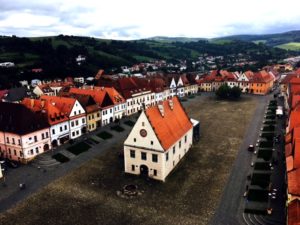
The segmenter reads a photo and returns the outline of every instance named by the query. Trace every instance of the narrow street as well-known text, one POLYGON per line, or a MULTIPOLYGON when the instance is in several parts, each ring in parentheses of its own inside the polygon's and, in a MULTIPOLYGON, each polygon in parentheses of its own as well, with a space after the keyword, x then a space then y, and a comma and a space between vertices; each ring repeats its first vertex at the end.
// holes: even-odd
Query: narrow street
MULTIPOLYGON (((278 198, 277 202, 270 203, 280 216, 276 215, 274 220, 265 220, 259 218, 253 214, 244 214, 245 202, 243 195, 246 189, 247 176, 251 171, 252 169, 250 165, 253 158, 253 153, 247 151, 249 144, 255 144, 258 138, 265 112, 266 105, 273 97, 272 93, 268 95, 259 97, 258 102, 259 102, 252 120, 249 125, 243 142, 234 164, 227 184, 224 189, 223 194, 218 207, 210 223, 212 225, 232 225, 239 224, 254 225, 256 224, 261 225, 276 224, 280 225, 278 217, 284 217, 283 210, 284 203, 282 201, 282 197, 278 198)), ((275 181, 275 183, 282 183, 284 174, 283 161, 281 158, 280 162, 273 172, 280 181, 275 181)), ((282 123, 280 120, 277 126, 279 130, 282 128, 282 123)), ((281 141, 281 145, 277 146, 280 150, 282 143, 281 141)), ((281 187, 277 187, 281 190, 281 187)))

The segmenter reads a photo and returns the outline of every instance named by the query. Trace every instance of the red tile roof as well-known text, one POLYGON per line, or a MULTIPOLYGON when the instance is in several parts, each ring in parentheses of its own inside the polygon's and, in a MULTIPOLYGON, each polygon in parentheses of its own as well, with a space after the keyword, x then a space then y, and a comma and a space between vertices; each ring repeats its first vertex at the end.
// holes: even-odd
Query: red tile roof
POLYGON ((164 111, 164 117, 161 113, 158 106, 154 106, 147 108, 145 112, 163 148, 166 151, 173 145, 189 131, 193 127, 191 122, 182 105, 177 97, 173 97, 171 100, 167 100, 162 102, 162 106, 164 111), (170 105, 170 101, 173 102, 173 110, 170 105))
MULTIPOLYGON (((294 151, 294 168, 300 168, 300 139, 296 139, 294 143, 294 147, 293 145, 294 149, 293 149, 294 151)), ((300 185, 300 182, 299 183, 300 185)))
POLYGON ((300 200, 298 199, 294 199, 288 206, 288 210, 287 208, 288 214, 288 225, 299 225, 300 223, 300 200))
POLYGON ((59 111, 69 117, 72 110, 76 101, 75 99, 71 98, 62 97, 52 96, 48 96, 44 95, 39 99, 44 100, 46 100, 47 101, 53 105, 55 105, 58 110, 59 108, 59 111))
POLYGON ((37 112, 39 112, 43 114, 47 117, 48 123, 51 125, 57 124, 68 120, 68 116, 64 113, 59 110, 56 106, 50 103, 51 102, 46 100, 34 99, 26 98, 20 103, 22 104, 32 111, 37 112))
POLYGON ((289 130, 288 129, 289 133, 291 131, 295 128, 294 127, 300 126, 300 111, 298 111, 297 107, 295 110, 291 111, 289 119, 289 128, 288 126, 289 130))
POLYGON ((294 109, 300 102, 300 95, 292 95, 292 104, 291 108, 294 109))
POLYGON ((71 93, 78 94, 90 95, 101 108, 112 107, 114 104, 113 100, 110 97, 107 90, 112 88, 109 88, 105 87, 99 88, 100 87, 94 88, 90 87, 90 89, 86 89, 72 88, 68 91, 71 93))
POLYGON ((289 172, 288 173, 288 193, 294 195, 300 196, 300 184, 299 180, 300 174, 300 169, 295 169, 297 170, 293 170, 289 172))
POLYGON ((286 168, 287 172, 292 171, 294 168, 293 160, 293 156, 290 156, 286 157, 286 168))
POLYGON ((285 145, 285 156, 288 157, 288 156, 292 155, 292 145, 293 144, 289 143, 285 145))

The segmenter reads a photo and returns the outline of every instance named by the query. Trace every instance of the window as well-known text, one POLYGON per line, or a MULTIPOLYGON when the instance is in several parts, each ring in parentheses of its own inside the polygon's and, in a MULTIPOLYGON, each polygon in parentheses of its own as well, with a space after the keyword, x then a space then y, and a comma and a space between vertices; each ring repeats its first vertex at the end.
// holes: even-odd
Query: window
POLYGON ((77 129, 76 134, 77 135, 79 135, 79 131, 77 129))
POLYGON ((134 138, 134 142, 136 142, 136 138, 134 138))
POLYGON ((74 127, 74 121, 71 122, 71 127, 74 127))
POLYGON ((33 149, 31 149, 30 152, 31 155, 33 155, 33 149))
POLYGON ((16 157, 17 153, 16 150, 14 150, 14 154, 16 157))
POLYGON ((110 109, 110 113, 112 113, 112 109, 110 109))
POLYGON ((6 141, 8 144, 9 142, 9 138, 7 136, 6 141))
POLYGON ((18 145, 21 145, 21 141, 22 140, 18 139, 18 145))
POLYGON ((77 115, 77 113, 78 112, 74 111, 74 115, 77 115))
POLYGON ((45 137, 44 133, 42 133, 42 139, 46 138, 45 137))
POLYGON ((64 126, 65 130, 67 130, 67 125, 64 126))
POLYGON ((81 112, 81 110, 78 110, 79 115, 81 112))
POLYGON ((175 154, 175 145, 173 148, 173 154, 175 154))
POLYGON ((97 113, 97 117, 100 117, 100 113, 97 113))
POLYGON ((54 136, 55 132, 55 129, 52 129, 52 133, 54 136))
POLYGON ((187 141, 187 134, 185 137, 185 144, 187 141))
POLYGON ((72 136, 75 136, 75 132, 72 132, 72 136))
POLYGON ((130 150, 130 156, 131 158, 135 158, 135 150, 130 150))
POLYGON ((168 161, 169 157, 169 153, 167 151, 166 156, 166 161, 168 161))
POLYGON ((158 162, 158 155, 156 154, 152 154, 152 162, 158 162))
POLYGON ((37 142, 37 136, 34 136, 34 141, 37 142))
POLYGON ((151 141, 151 145, 153 145, 153 141, 151 141))
POLYGON ((146 123, 142 122, 142 126, 145 126, 145 124, 146 123))
POLYGON ((82 118, 82 122, 84 125, 85 121, 85 118, 82 118))
POLYGON ((46 132, 46 138, 50 137, 49 136, 48 132, 46 132))
POLYGON ((181 141, 179 141, 179 148, 181 148, 181 141))
POLYGON ((135 171, 135 167, 136 166, 132 165, 132 171, 135 171))
POLYGON ((141 159, 143 160, 147 160, 147 156, 145 152, 141 152, 141 159))
POLYGON ((16 139, 12 138, 12 144, 15 144, 15 140, 16 139))
POLYGON ((155 168, 154 171, 153 175, 156 176, 157 176, 157 170, 155 168))
POLYGON ((60 130, 61 133, 63 131, 63 127, 61 125, 60 130))
POLYGON ((75 122, 75 123, 77 127, 79 123, 77 119, 75 122))
POLYGON ((37 146, 36 148, 36 154, 40 153, 39 152, 39 150, 37 146))

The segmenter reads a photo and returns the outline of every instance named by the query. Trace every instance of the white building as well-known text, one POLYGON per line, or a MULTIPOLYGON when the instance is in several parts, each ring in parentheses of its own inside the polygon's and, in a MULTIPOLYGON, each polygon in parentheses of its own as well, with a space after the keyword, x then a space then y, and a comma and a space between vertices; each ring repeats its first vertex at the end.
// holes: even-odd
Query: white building
POLYGON ((160 104, 148 108, 142 112, 135 125, 124 143, 124 158, 125 172, 137 175, 145 175, 158 180, 165 181, 166 178, 184 156, 188 152, 192 145, 193 137, 193 126, 189 118, 177 97, 174 97, 169 100, 164 101, 160 104))

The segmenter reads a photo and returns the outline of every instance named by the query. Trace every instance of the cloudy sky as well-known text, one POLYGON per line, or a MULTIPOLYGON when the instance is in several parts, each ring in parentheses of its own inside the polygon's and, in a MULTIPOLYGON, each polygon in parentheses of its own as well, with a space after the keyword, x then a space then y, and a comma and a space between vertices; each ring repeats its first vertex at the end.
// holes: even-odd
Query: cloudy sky
POLYGON ((181 0, 0 0, 0 35, 35 36, 46 36, 62 34, 69 35, 91 36, 102 38, 125 39, 136 39, 157 36, 165 36, 204 37, 209 38, 237 34, 254 34, 273 33, 294 30, 300 30, 300 0, 294 0, 181 0))

